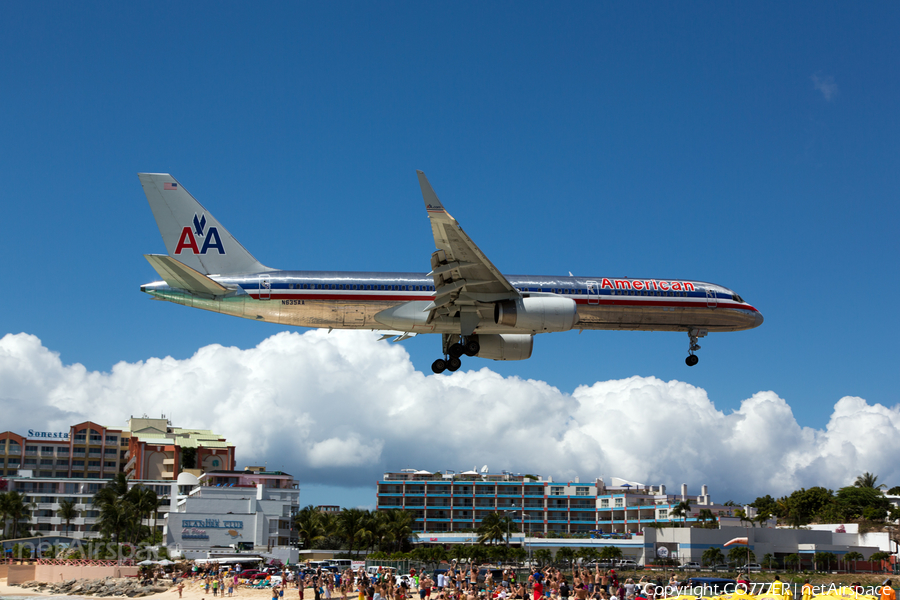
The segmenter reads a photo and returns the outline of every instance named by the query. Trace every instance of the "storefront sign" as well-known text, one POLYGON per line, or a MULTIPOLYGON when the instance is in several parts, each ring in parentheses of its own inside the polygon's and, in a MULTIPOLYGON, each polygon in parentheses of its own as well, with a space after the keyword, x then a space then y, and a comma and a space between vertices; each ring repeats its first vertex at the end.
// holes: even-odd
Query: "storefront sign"
POLYGON ((182 526, 185 528, 196 528, 219 529, 243 529, 243 521, 236 521, 226 520, 221 522, 217 519, 210 519, 192 520, 182 519, 182 526))
POLYGON ((46 439, 69 440, 69 432, 57 432, 37 431, 29 429, 26 437, 30 439, 46 439))

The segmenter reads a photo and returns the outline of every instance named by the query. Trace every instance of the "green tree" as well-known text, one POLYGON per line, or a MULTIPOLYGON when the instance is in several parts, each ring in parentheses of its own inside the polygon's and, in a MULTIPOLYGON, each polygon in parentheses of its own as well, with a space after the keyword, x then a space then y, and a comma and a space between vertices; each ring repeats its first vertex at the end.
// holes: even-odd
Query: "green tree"
POLYGON ((854 573, 856 570, 856 563, 864 558, 862 554, 856 551, 850 551, 844 554, 843 559, 847 562, 852 563, 854 573))
POLYGON ((542 548, 533 551, 532 555, 534 560, 542 567, 550 563, 553 559, 552 552, 548 549, 542 548))
POLYGON ((728 561, 739 565, 755 562, 755 553, 746 546, 737 546, 730 549, 728 553, 728 561))
POLYGON ((19 536, 19 526, 30 516, 30 512, 34 510, 34 506, 26 496, 16 491, 10 491, 0 495, 0 513, 3 517, 4 531, 5 529, 7 520, 11 520, 13 540, 19 536))
POLYGON ((857 477, 853 485, 859 488, 879 489, 887 486, 884 484, 878 484, 876 485, 878 477, 872 473, 866 472, 865 473, 857 477))
POLYGON ((576 554, 577 558, 581 559, 583 563, 595 561, 600 558, 600 552, 596 548, 592 547, 582 547, 577 550, 576 554))
POLYGON ((690 516, 691 504, 691 500, 687 498, 680 502, 675 505, 672 511, 672 515, 677 517, 681 517, 683 521, 683 527, 686 527, 686 519, 690 516))
POLYGON ((777 562, 773 554, 767 552, 763 557, 760 564, 763 567, 771 569, 777 566, 777 562))
POLYGON ((766 496, 758 497, 749 505, 756 509, 758 514, 764 511, 771 515, 777 514, 778 505, 776 500, 769 495, 764 495, 766 496))
POLYGON ((838 490, 835 500, 840 521, 849 521, 863 519, 878 521, 882 521, 886 518, 892 503, 877 489, 869 486, 848 486, 838 490))
POLYGON ((600 558, 603 560, 615 560, 619 559, 623 557, 623 551, 619 547, 615 546, 604 546, 600 551, 600 558))
POLYGON ((714 566, 725 561, 725 556, 720 548, 713 546, 711 546, 702 553, 701 559, 704 565, 714 566))
POLYGON ((795 491, 787 498, 786 502, 789 515, 789 521, 792 526, 800 526, 808 524, 820 516, 827 513, 834 504, 835 500, 832 490, 817 486, 807 489, 803 488, 795 491))
POLYGON ((562 547, 557 550, 555 557, 556 562, 561 562, 568 565, 573 561, 576 555, 575 550, 570 547, 562 547))
POLYGON ((498 541, 502 541, 506 539, 507 533, 518 532, 517 526, 508 515, 503 515, 498 512, 491 512, 482 519, 480 526, 476 529, 479 535, 478 542, 482 544, 487 543, 493 544, 498 541))
POLYGON ((307 505, 295 514, 293 524, 305 549, 311 549, 313 542, 325 538, 325 531, 321 511, 312 505, 307 505))
POLYGON ((197 448, 193 447, 180 447, 180 470, 183 471, 189 469, 197 469, 197 448))
POLYGON ((894 496, 896 496, 900 495, 900 486, 894 486, 887 491, 887 494, 894 496))
POLYGON ((698 520, 701 521, 703 528, 716 528, 718 524, 715 514, 709 509, 705 508, 699 511, 697 515, 698 520))
POLYGON ((65 532, 68 536, 71 521, 79 516, 79 512, 76 508, 76 503, 70 499, 65 499, 59 502, 59 508, 56 515, 66 524, 65 532))
POLYGON ((801 562, 799 554, 793 553, 784 557, 783 561, 786 567, 795 566, 799 569, 800 562, 801 562))
POLYGON ((338 515, 336 524, 338 534, 348 545, 350 554, 353 554, 354 550, 359 551, 367 543, 369 535, 368 524, 368 511, 356 508, 342 510, 338 515))
POLYGON ((818 552, 814 554, 814 559, 816 570, 830 570, 832 566, 837 563, 837 557, 834 553, 828 552, 818 552))
POLYGON ((95 508, 99 509, 99 519, 96 527, 105 535, 109 536, 114 535, 115 543, 122 543, 123 533, 128 534, 135 526, 135 520, 140 525, 140 516, 136 509, 134 501, 137 494, 130 494, 126 477, 123 473, 119 473, 102 488, 93 495, 93 503, 95 508))
POLYGON ((869 557, 869 561, 883 566, 883 561, 890 560, 891 556, 892 556, 890 552, 883 551, 879 551, 874 553, 869 557))

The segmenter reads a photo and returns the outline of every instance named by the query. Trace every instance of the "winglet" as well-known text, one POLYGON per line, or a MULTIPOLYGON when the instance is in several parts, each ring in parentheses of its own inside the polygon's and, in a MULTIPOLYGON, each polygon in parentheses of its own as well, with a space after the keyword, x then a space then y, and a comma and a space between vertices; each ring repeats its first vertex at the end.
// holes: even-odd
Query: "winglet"
POLYGON ((448 214, 441 203, 429 182, 423 171, 417 170, 417 174, 427 211, 430 213, 439 213, 448 214))

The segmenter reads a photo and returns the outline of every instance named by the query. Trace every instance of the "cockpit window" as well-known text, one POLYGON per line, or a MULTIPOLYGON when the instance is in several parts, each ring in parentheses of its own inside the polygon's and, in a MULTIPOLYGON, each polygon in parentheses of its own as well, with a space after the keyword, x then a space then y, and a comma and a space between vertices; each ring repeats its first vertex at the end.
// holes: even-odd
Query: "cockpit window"
POLYGON ((741 303, 745 303, 745 302, 738 294, 734 294, 733 293, 732 298, 735 302, 741 303))

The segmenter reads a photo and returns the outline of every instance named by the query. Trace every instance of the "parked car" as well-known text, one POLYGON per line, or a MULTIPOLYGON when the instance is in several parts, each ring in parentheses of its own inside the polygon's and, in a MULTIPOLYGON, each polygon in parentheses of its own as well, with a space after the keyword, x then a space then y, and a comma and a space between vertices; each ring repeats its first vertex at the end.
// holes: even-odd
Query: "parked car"
POLYGON ((759 572, 763 569, 759 563, 747 563, 749 564, 742 565, 737 568, 737 572, 759 572))
POLYGON ((724 571, 728 571, 732 569, 730 566, 726 564, 718 564, 711 567, 714 572, 724 571))
POLYGON ((698 562, 688 562, 679 566, 678 569, 684 571, 693 570, 697 571, 701 570, 701 564, 698 562))
POLYGON ((255 575, 263 572, 258 569, 248 569, 242 571, 238 576, 242 578, 251 579, 255 575))
POLYGON ((616 561, 615 567, 621 570, 635 570, 643 568, 635 562, 637 561, 630 559, 623 559, 616 561))

